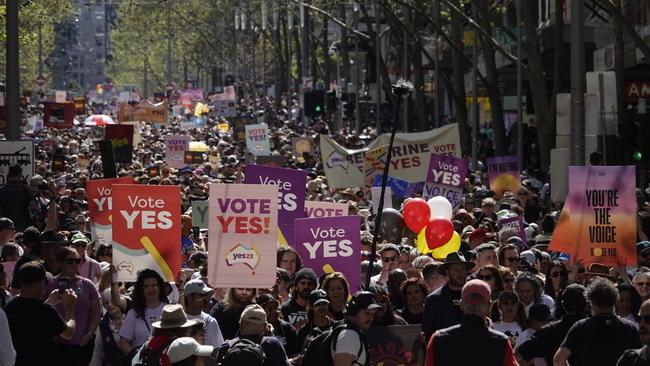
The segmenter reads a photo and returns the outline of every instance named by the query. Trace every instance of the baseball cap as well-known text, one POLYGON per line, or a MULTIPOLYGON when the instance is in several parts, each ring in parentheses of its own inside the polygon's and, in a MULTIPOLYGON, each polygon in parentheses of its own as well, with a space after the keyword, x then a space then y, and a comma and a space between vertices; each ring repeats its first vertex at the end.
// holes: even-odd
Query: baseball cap
POLYGON ((271 303, 275 303, 279 306, 279 301, 275 298, 274 298, 272 294, 269 293, 265 293, 258 296, 255 301, 257 304, 263 307, 266 307, 266 305, 271 303))
POLYGON ((181 337, 174 340, 170 345, 166 353, 171 364, 179 362, 193 356, 197 356, 206 357, 211 356, 214 350, 213 346, 201 345, 193 338, 189 337, 181 337))
POLYGON ((325 304, 329 305, 330 301, 328 300, 327 295, 325 291, 321 289, 317 289, 312 291, 309 296, 309 304, 313 306, 321 304, 325 304))
POLYGON ((636 246, 637 254, 641 254, 649 250, 650 250, 650 241, 641 241, 636 244, 636 246))
POLYGON ((185 284, 184 291, 185 296, 192 294, 199 294, 203 295, 211 293, 214 290, 208 286, 200 279, 192 279, 185 284))
POLYGON ((70 241, 73 244, 77 243, 82 242, 86 245, 88 245, 89 241, 87 237, 82 233, 77 233, 73 235, 70 241))
POLYGON ((485 281, 474 279, 469 281, 463 286, 461 294, 461 299, 463 303, 472 304, 480 304, 489 302, 491 297, 491 290, 489 286, 485 281))
POLYGON ((354 294, 346 307, 346 313, 348 313, 350 308, 354 307, 357 310, 374 310, 383 307, 377 303, 375 297, 373 293, 368 291, 359 291, 354 294))
POLYGON ((260 305, 256 304, 249 304, 243 311, 240 318, 240 321, 246 321, 252 323, 261 324, 266 323, 266 313, 260 305))

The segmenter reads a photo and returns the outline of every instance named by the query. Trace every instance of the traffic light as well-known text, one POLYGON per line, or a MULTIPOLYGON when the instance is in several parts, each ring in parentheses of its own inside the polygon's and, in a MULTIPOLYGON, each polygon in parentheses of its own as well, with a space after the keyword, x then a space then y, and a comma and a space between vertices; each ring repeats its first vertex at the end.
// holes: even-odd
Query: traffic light
POLYGON ((645 141, 645 132, 643 127, 640 122, 628 122, 624 124, 622 134, 623 142, 627 148, 627 155, 626 160, 638 165, 643 165, 645 160, 649 158, 648 154, 649 150, 647 144, 645 141))
POLYGON ((314 118, 324 113, 325 91, 323 90, 315 90, 304 93, 304 115, 310 118, 314 118))

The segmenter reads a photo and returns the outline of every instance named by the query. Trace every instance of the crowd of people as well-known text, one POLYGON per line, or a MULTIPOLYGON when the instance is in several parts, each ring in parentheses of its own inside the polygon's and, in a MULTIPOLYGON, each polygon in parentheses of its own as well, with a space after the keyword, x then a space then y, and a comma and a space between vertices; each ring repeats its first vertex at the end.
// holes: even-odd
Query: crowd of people
POLYGON ((523 171, 520 190, 498 197, 489 188, 485 169, 472 171, 466 180, 461 207, 454 211, 452 222, 461 240, 461 250, 438 259, 418 252, 415 234, 405 231, 400 242, 389 243, 379 237, 375 257, 371 262, 374 221, 372 202, 359 187, 330 189, 318 150, 319 135, 327 134, 347 148, 360 148, 377 136, 371 127, 358 132, 347 128, 330 133, 327 123, 318 119, 308 126, 298 122, 284 109, 275 110, 273 99, 264 98, 239 109, 239 114, 269 126, 272 155, 282 158, 284 167, 307 170, 306 199, 348 204, 349 214, 361 216, 362 283, 370 275, 369 288, 350 288, 346 274, 335 272, 319 277, 292 247, 278 247, 276 284, 271 288, 213 288, 206 273, 211 240, 203 230, 192 230, 191 201, 207 199, 210 185, 243 183, 245 164, 255 161, 243 141, 216 126, 226 121, 210 110, 206 128, 180 129, 185 115, 174 116, 168 125, 139 124, 143 141, 134 147, 132 164, 118 164, 118 176, 132 176, 137 184, 181 186, 182 241, 192 243, 183 247, 183 268, 174 282, 166 282, 155 270, 141 270, 135 283, 115 282, 111 246, 101 244, 91 233, 85 184, 104 177, 96 128, 44 129, 28 134, 36 146, 35 174, 26 180, 20 166, 12 166, 0 191, 0 263, 15 263, 13 270, 0 269, 0 366, 65 365, 119 366, 126 365, 371 365, 372 355, 365 335, 371 326, 421 324, 420 342, 426 353, 425 365, 646 365, 650 356, 650 244, 640 224, 637 245, 638 265, 627 268, 570 262, 566 254, 547 250, 561 209, 550 202, 550 188, 543 174, 523 171), (165 135, 184 134, 209 146, 204 163, 175 170, 165 164, 165 135), (292 156, 291 137, 313 137, 316 152, 292 156), (523 217, 525 237, 513 228, 498 229, 498 219, 505 216, 523 217), (65 156, 63 167, 52 169, 54 155, 65 156), (211 153, 220 156, 217 163, 206 159, 211 153))

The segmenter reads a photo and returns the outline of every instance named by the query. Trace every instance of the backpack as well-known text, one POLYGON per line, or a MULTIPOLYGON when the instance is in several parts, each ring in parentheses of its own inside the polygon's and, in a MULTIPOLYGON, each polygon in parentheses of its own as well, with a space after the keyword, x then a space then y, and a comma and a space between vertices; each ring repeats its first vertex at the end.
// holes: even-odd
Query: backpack
POLYGON ((247 339, 239 338, 235 338, 227 342, 228 348, 218 363, 219 366, 263 366, 266 357, 262 348, 261 345, 247 339))
MULTIPOLYGON (((163 355, 163 353, 170 345, 175 339, 174 337, 171 337, 163 343, 159 348, 153 349, 149 347, 149 342, 147 342, 141 346, 140 352, 137 361, 133 364, 136 366, 162 366, 161 357, 167 357, 167 354, 163 355)), ((169 362, 166 363, 169 364, 169 362)))
MULTIPOLYGON (((366 343, 364 333, 359 332, 358 328, 349 323, 343 323, 325 331, 311 340, 311 342, 307 345, 302 358, 302 365, 309 366, 309 365, 330 366, 334 364, 334 361, 332 355, 332 350, 336 351, 336 341, 341 331, 348 329, 353 330, 358 333, 361 341, 361 346, 357 353, 357 358, 359 358, 363 352, 366 343)), ((366 364, 369 364, 370 356, 367 352, 366 359, 366 364)))

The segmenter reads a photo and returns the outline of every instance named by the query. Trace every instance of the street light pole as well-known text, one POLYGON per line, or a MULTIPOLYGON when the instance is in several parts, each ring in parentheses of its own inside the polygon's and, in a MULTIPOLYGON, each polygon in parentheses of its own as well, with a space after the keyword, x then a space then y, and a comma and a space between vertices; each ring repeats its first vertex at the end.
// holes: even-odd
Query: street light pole
POLYGON ((517 151, 520 169, 524 169, 524 159, 523 136, 523 115, 522 104, 523 100, 522 96, 523 92, 522 79, 522 63, 521 59, 522 55, 522 49, 521 45, 522 41, 521 32, 521 0, 517 0, 516 5, 517 31, 517 122, 517 151))
MULTIPOLYGON (((439 127, 441 124, 440 118, 441 114, 441 102, 439 84, 440 86, 439 77, 439 35, 436 35, 434 42, 435 47, 434 52, 435 52, 434 59, 434 101, 435 99, 434 107, 434 111, 435 115, 433 123, 435 127, 439 127)), ((440 11, 441 13, 440 1, 436 0, 433 1, 434 13, 434 18, 436 25, 437 29, 442 29, 440 25, 440 11)))
POLYGON ((573 165, 584 165, 585 159, 585 114, 584 95, 586 90, 585 57, 583 29, 584 17, 584 0, 574 0, 571 5, 571 34, 570 38, 571 44, 571 74, 570 78, 571 90, 571 139, 573 151, 571 160, 573 165))
MULTIPOLYGON (((478 131, 479 127, 478 94, 478 87, 477 78, 478 68, 477 64, 478 54, 478 31, 474 30, 473 34, 472 55, 472 63, 473 63, 471 76, 472 86, 472 109, 471 113, 472 129, 472 169, 476 170, 478 167, 478 131)), ((473 19, 477 19, 477 8, 475 4, 472 4, 473 19)))
POLYGON ((5 105, 6 111, 6 139, 20 139, 19 103, 20 86, 19 53, 19 24, 18 1, 6 1, 6 93, 5 105))
POLYGON ((381 121, 380 117, 381 97, 381 89, 380 64, 381 60, 380 49, 380 21, 379 0, 375 0, 374 6, 375 24, 376 46, 375 52, 376 72, 376 102, 375 113, 377 134, 380 135, 381 133, 381 121))

